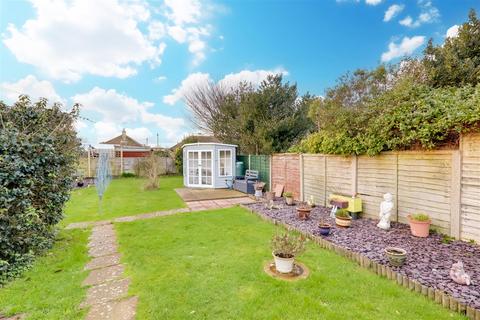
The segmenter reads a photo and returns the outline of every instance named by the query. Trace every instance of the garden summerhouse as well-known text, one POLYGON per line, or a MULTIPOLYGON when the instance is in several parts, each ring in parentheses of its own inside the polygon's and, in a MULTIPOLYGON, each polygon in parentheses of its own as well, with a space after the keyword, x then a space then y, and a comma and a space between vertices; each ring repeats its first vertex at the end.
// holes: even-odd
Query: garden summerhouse
POLYGON ((183 174, 184 184, 186 187, 209 188, 229 188, 233 185, 233 181, 235 173, 236 149, 236 145, 217 143, 193 143, 183 145, 183 174))

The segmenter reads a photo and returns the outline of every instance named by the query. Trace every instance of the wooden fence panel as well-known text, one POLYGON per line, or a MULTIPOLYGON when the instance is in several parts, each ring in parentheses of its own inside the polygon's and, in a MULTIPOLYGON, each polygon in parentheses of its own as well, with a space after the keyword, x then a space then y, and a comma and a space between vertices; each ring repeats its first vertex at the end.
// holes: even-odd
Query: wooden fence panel
POLYGON ((314 202, 320 205, 325 205, 326 197, 326 179, 325 175, 326 163, 326 157, 322 155, 312 155, 304 154, 303 157, 303 162, 304 166, 303 173, 303 180, 304 200, 309 200, 312 195, 314 199, 314 202))
POLYGON ((453 151, 447 150, 448 151, 412 152, 402 152, 398 153, 398 217, 400 222, 407 222, 407 215, 417 212, 423 212, 428 213, 432 220, 432 224, 438 228, 440 232, 450 234, 451 196, 451 183, 452 179, 451 172, 453 151))
POLYGON ((461 238, 467 240, 472 239, 480 243, 480 134, 475 135, 467 135, 462 138, 461 147, 462 154, 461 177, 461 194, 460 205, 461 219, 460 223, 461 233, 461 238))
POLYGON ((352 157, 327 156, 326 160, 327 172, 327 181, 326 185, 327 193, 326 191, 327 197, 332 193, 350 196, 352 195, 352 184, 354 180, 352 174, 353 174, 352 165, 352 157))
POLYGON ((297 154, 276 154, 272 156, 272 180, 273 190, 278 183, 284 185, 284 190, 287 191, 292 192, 296 200, 299 200, 301 195, 300 178, 300 156, 297 154))
MULTIPOLYGON (((383 195, 386 193, 391 193, 396 203, 397 185, 397 154, 393 153, 386 153, 375 157, 363 156, 358 157, 357 164, 357 193, 359 193, 363 204, 363 215, 372 218, 378 218, 379 208, 380 204, 383 200, 383 195)), ((392 220, 397 218, 392 216, 392 220)))

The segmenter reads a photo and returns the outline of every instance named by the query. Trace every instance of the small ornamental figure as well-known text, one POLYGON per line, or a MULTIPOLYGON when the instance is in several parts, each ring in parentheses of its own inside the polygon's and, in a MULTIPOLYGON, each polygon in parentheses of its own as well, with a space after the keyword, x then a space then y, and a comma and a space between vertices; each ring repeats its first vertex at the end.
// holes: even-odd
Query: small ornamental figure
POLYGON ((390 217, 392 213, 393 206, 394 206, 392 201, 393 197, 391 193, 387 193, 383 195, 384 201, 381 202, 380 207, 380 212, 379 214, 380 220, 376 227, 378 227, 384 230, 389 230, 390 228, 390 217))
POLYGON ((471 279, 469 275, 464 271, 464 269, 462 261, 458 261, 458 262, 453 264, 450 270, 450 276, 453 281, 459 284, 466 285, 470 285, 471 283, 471 279))

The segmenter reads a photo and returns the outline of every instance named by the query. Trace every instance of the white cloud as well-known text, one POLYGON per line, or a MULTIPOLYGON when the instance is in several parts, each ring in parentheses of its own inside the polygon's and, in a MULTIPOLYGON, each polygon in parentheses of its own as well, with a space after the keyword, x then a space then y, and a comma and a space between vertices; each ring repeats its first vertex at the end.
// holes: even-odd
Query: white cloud
MULTIPOLYGON (((145 22, 151 15, 146 5, 141 2, 130 2, 83 0, 66 1, 62 0, 52 0, 50 1, 33 1, 33 6, 35 10, 35 18, 26 21, 20 28, 10 23, 7 28, 8 34, 4 35, 3 42, 20 62, 31 64, 37 67, 46 74, 54 78, 69 81, 77 81, 85 74, 123 78, 136 74, 137 66, 145 62, 149 62, 156 65, 160 63, 165 44, 155 44, 144 35, 138 25, 145 22)), ((157 29, 152 34, 154 38, 159 37, 159 33, 157 29)))
POLYGON ((167 16, 170 20, 172 20, 175 24, 179 25, 191 23, 197 23, 202 15, 202 7, 199 1, 195 0, 165 0, 165 4, 168 9, 167 16))
MULTIPOLYGON (((112 131, 116 130, 122 125, 129 123, 139 123, 145 125, 155 125, 158 129, 163 130, 170 141, 175 141, 184 130, 185 122, 183 118, 176 118, 149 111, 155 106, 150 102, 141 102, 124 94, 120 93, 113 89, 106 90, 101 88, 96 87, 86 93, 82 94, 78 94, 72 97, 72 101, 83 104, 81 110, 100 114, 102 117, 100 124, 96 123, 95 128, 101 126, 111 138, 112 131)), ((97 137, 102 137, 104 136, 97 133, 97 137)))
POLYGON ((22 94, 28 95, 32 101, 37 101, 40 97, 47 98, 51 102, 59 102, 65 104, 65 101, 58 95, 53 86, 49 81, 43 80, 39 80, 33 75, 27 75, 26 77, 15 82, 10 83, 6 82, 0 84, 1 92, 0 98, 4 98, 8 103, 12 103, 18 100, 18 96, 22 94))
POLYGON ((168 77, 161 75, 163 76, 159 76, 154 79, 154 81, 159 82, 165 81, 167 78, 168 77))
POLYGON ((190 91, 199 87, 211 81, 210 75, 206 73, 194 73, 189 75, 183 80, 178 88, 172 90, 171 94, 167 95, 163 97, 163 102, 170 105, 173 105, 184 97, 184 95, 190 91))
MULTIPOLYGON (((288 75, 288 71, 282 68, 278 68, 271 70, 243 70, 237 73, 232 73, 225 75, 222 79, 218 81, 218 84, 226 88, 236 87, 240 82, 248 82, 255 86, 257 86, 270 75, 275 74, 279 74, 288 75)), ((163 102, 170 105, 173 105, 182 99, 186 94, 192 90, 202 86, 209 82, 213 81, 208 73, 194 73, 189 75, 183 80, 178 88, 172 90, 171 94, 167 95, 163 97, 163 102)))
POLYGON ((389 42, 388 51, 383 53, 381 57, 381 62, 387 62, 393 59, 407 55, 410 55, 425 42, 425 36, 414 36, 410 38, 408 37, 404 37, 401 42, 397 44, 393 42, 389 42))
POLYGON ((365 0, 366 4, 370 5, 375 6, 381 3, 383 1, 381 0, 365 0))
POLYGON ((282 68, 278 68, 271 70, 253 70, 255 71, 247 70, 243 70, 237 73, 233 73, 227 74, 224 78, 219 81, 219 84, 225 87, 230 88, 235 86, 242 82, 246 82, 250 83, 255 86, 257 86, 270 75, 277 74, 281 74, 285 76, 288 75, 288 71, 282 68))
POLYGON ((418 0, 418 4, 421 11, 417 19, 415 21, 412 17, 408 16, 400 21, 398 22, 402 25, 413 28, 419 27, 421 25, 427 23, 431 23, 437 21, 440 16, 439 10, 434 6, 430 0, 418 0))
POLYGON ((153 40, 157 40, 163 38, 167 33, 165 25, 160 21, 156 21, 156 20, 151 22, 148 26, 149 35, 149 39, 153 40))
POLYGON ((178 26, 169 26, 168 29, 168 34, 176 41, 180 43, 184 43, 186 41, 187 37, 187 32, 182 27, 178 26))
POLYGON ((454 25, 448 29, 445 36, 447 38, 454 38, 458 36, 459 26, 460 25, 454 25))
POLYGON ((383 21, 387 22, 394 18, 396 16, 404 9, 404 5, 392 4, 385 12, 383 21))
POLYGON ((409 16, 408 16, 403 19, 399 21, 399 24, 410 27, 414 26, 413 25, 413 19, 409 16))

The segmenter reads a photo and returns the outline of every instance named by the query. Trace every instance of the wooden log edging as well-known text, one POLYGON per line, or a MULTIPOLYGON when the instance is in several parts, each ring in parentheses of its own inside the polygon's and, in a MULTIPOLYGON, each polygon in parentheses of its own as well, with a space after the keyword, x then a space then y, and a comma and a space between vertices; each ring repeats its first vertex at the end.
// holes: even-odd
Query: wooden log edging
POLYGON ((357 252, 345 248, 329 241, 322 237, 311 234, 288 224, 282 221, 276 220, 252 209, 248 205, 241 204, 240 206, 250 212, 255 214, 265 221, 281 226, 289 231, 294 231, 299 233, 314 242, 322 248, 332 251, 355 262, 362 267, 373 272, 380 276, 388 279, 410 290, 421 294, 447 309, 464 315, 471 320, 480 320, 480 310, 467 305, 461 301, 447 293, 435 288, 420 284, 419 282, 405 275, 400 274, 389 267, 373 260, 357 252))

